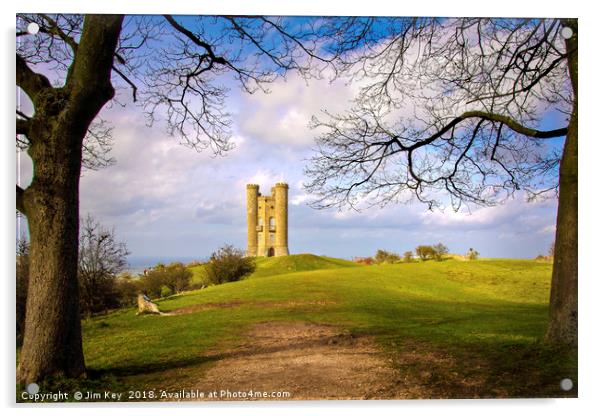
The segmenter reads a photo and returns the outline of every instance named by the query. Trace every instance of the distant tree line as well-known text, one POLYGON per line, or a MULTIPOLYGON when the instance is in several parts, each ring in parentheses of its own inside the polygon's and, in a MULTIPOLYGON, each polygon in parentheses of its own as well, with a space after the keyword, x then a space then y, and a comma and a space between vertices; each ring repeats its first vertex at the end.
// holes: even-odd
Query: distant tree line
MULTIPOLYGON (((402 256, 394 252, 382 249, 378 249, 376 253, 373 257, 357 257, 352 260, 358 263, 367 265, 378 264, 389 264, 402 262, 407 263, 415 262, 416 257, 422 261, 432 260, 437 261, 443 261, 449 254, 449 248, 441 242, 433 245, 420 245, 416 247, 414 251, 405 251, 402 256)), ((475 260, 479 258, 479 253, 471 247, 464 257, 466 260, 475 260)))

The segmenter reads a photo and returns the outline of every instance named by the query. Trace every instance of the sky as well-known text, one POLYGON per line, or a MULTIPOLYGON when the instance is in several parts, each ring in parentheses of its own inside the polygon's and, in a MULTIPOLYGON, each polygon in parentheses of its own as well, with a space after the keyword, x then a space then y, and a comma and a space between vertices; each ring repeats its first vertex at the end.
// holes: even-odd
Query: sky
MULTIPOLYGON (((234 148, 224 156, 213 156, 209 151, 198 152, 180 144, 177 137, 170 137, 160 120, 148 128, 141 108, 131 104, 124 107, 113 105, 102 110, 101 116, 112 124, 115 141, 112 154, 117 164, 97 171, 84 170, 80 186, 80 211, 82 216, 89 213, 106 227, 113 228, 119 240, 125 242, 131 254, 129 258, 204 259, 223 244, 231 244, 244 250, 246 243, 246 183, 260 184, 260 191, 267 194, 275 182, 289 183, 289 249, 291 253, 310 253, 345 258, 373 255, 378 248, 401 253, 412 250, 418 245, 442 242, 454 253, 463 254, 473 247, 484 257, 529 258, 546 253, 555 235, 556 199, 527 202, 522 194, 497 207, 473 208, 471 212, 455 212, 449 207, 442 211, 430 212, 423 204, 394 205, 357 212, 348 210, 314 210, 306 204, 312 198, 303 190, 303 170, 312 152, 316 132, 308 127, 309 119, 323 110, 334 112, 347 108, 357 89, 352 85, 315 80, 307 82, 292 74, 270 85, 270 93, 257 92, 251 95, 233 87, 226 104, 232 115, 234 148)), ((19 153, 17 166, 20 184, 26 186, 31 179, 31 161, 25 153, 19 153)))

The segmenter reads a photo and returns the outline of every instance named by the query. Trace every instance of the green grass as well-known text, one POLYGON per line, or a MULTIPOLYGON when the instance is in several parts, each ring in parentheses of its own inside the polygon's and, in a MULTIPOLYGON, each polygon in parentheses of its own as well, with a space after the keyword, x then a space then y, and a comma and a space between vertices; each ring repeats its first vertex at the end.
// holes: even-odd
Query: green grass
MULTIPOLYGON (((178 316, 136 316, 133 308, 83 322, 84 346, 87 366, 103 377, 115 377, 125 386, 136 387, 165 386, 167 373, 176 387, 194 383, 194 371, 187 370, 211 364, 216 358, 203 354, 208 348, 239 343, 250 324, 270 320, 298 320, 337 324, 354 333, 374 335, 383 349, 395 356, 401 356, 411 348, 449 357, 446 365, 433 372, 434 364, 421 360, 411 363, 398 363, 400 371, 431 386, 434 397, 559 396, 558 382, 566 376, 576 380, 576 356, 575 352, 552 348, 540 343, 547 324, 547 309, 552 265, 528 260, 449 261, 369 266, 359 266, 347 261, 303 254, 289 257, 258 259, 256 273, 244 280, 191 292, 157 302, 161 310, 166 311, 197 305, 218 303, 222 306, 178 316), (482 381, 477 390, 459 386, 458 380, 475 379, 482 381)), ((195 277, 203 271, 194 269, 195 277)))
MULTIPOLYGON (((340 259, 321 256, 317 256, 312 254, 300 254, 280 257, 260 257, 256 259, 256 270, 249 278, 262 277, 305 271, 331 269, 346 267, 359 267, 360 265, 351 261, 340 259)), ((189 268, 193 274, 191 282, 194 284, 204 284, 208 286, 206 278, 204 265, 200 265, 189 268)))
POLYGON ((334 269, 348 267, 359 267, 360 265, 351 261, 321 256, 317 256, 312 254, 300 254, 291 256, 275 257, 261 257, 256 259, 256 264, 257 268, 251 277, 262 277, 299 272, 317 270, 334 269))

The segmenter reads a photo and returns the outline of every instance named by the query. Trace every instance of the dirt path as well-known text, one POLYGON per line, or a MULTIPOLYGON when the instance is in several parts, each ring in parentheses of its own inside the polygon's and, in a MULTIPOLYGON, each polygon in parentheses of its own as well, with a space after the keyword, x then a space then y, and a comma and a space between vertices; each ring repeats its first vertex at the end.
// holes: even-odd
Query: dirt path
MULTIPOLYGON (((205 372, 194 388, 204 391, 228 391, 233 394, 237 392, 265 392, 271 396, 272 392, 288 392, 291 396, 267 397, 261 400, 284 400, 357 399, 399 398, 399 374, 392 367, 392 361, 379 350, 370 336, 355 337, 334 326, 299 322, 268 322, 255 325, 248 334, 246 343, 230 350, 218 352, 223 358, 205 372)), ((246 398, 233 395, 225 400, 243 400, 246 398)))

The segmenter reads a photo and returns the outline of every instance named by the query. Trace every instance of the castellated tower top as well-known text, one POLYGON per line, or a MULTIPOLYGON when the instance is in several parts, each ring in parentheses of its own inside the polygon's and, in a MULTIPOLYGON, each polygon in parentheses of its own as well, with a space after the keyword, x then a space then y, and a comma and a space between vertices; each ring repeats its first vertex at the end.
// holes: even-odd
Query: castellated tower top
POLYGON ((259 191, 259 185, 255 184, 247 184, 246 188, 247 198, 248 247, 247 248, 247 256, 259 256, 263 257, 276 256, 284 256, 289 254, 288 245, 288 184, 280 182, 274 185, 271 189, 271 195, 267 195, 263 196, 259 191))

